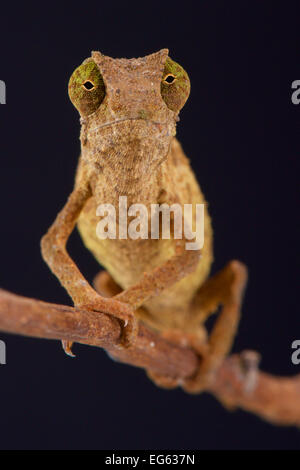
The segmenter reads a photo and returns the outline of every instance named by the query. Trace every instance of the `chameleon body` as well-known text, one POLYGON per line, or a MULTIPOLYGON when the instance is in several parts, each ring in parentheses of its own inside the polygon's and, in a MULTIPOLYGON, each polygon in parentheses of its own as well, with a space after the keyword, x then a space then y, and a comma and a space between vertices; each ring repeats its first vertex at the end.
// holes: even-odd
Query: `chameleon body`
MULTIPOLYGON (((140 59, 113 59, 96 51, 73 72, 69 84, 70 99, 81 114, 81 152, 74 189, 67 203, 42 241, 42 251, 44 258, 71 296, 75 304, 106 312, 124 320, 132 334, 135 322, 142 321, 174 340, 183 337, 199 351, 207 351, 197 376, 186 388, 198 392, 230 348, 239 317, 239 306, 246 277, 245 267, 240 262, 232 262, 217 275, 207 281, 212 261, 212 227, 205 200, 188 160, 175 136, 179 111, 187 100, 190 90, 189 77, 181 66, 169 58, 167 48, 140 59), (142 203, 150 210, 150 204, 193 204, 205 204, 204 221, 204 245, 201 250, 189 251, 184 248, 184 240, 171 239, 99 239, 96 233, 98 204, 112 204, 118 210, 119 196, 127 196, 128 205, 142 203), (84 243, 106 270, 97 276, 94 289, 89 285, 66 252, 66 242, 76 223, 84 243), (219 303, 225 306, 215 327, 215 334, 208 341, 202 324, 206 318, 217 309, 219 303)), ((66 350, 70 353, 70 345, 65 345, 66 350)))

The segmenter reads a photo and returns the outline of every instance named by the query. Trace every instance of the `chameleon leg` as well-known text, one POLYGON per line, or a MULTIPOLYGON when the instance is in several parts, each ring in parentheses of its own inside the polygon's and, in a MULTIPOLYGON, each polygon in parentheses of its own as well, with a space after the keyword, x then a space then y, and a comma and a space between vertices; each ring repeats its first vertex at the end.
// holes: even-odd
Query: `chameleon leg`
POLYGON ((166 262, 149 272, 145 272, 142 279, 138 283, 116 295, 114 298, 121 302, 131 305, 135 309, 143 305, 143 303, 151 298, 160 294, 165 289, 172 286, 177 282, 182 279, 195 270, 201 257, 201 250, 186 250, 185 247, 186 240, 175 240, 175 254, 166 262))
MULTIPOLYGON (((94 288, 101 296, 106 297, 115 297, 118 293, 122 292, 122 288, 118 285, 107 271, 101 270, 95 277, 93 281, 94 288)), ((139 307, 139 308, 135 310, 135 314, 138 320, 141 320, 151 325, 151 314, 149 317, 149 313, 147 309, 143 307, 139 307)))
MULTIPOLYGON (((206 356, 208 351, 208 345, 206 335, 206 330, 200 326, 191 333, 187 333, 180 330, 170 329, 166 330, 161 333, 162 337, 171 343, 181 347, 186 347, 194 349, 198 355, 202 358, 206 356)), ((160 375, 150 370, 147 370, 147 375, 156 385, 160 387, 169 389, 176 388, 179 386, 184 386, 185 382, 181 379, 178 379, 160 375)))
MULTIPOLYGON (((126 304, 114 299, 108 299, 100 296, 89 284, 79 270, 66 251, 66 244, 70 235, 74 228, 80 213, 86 202, 91 196, 90 188, 80 187, 73 191, 69 197, 67 202, 46 234, 42 237, 41 244, 42 256, 52 271, 57 277, 72 299, 75 305, 84 308, 96 311, 100 311, 112 315, 122 321, 124 327, 122 340, 124 345, 129 343, 135 336, 137 331, 137 322, 132 308, 126 304)), ((71 343, 67 342, 63 342, 63 346, 67 354, 71 355, 71 343)))
POLYGON ((240 309, 242 301, 244 289, 247 281, 247 268, 241 263, 237 261, 231 261, 227 266, 203 284, 195 296, 192 307, 194 314, 193 325, 203 321, 222 304, 222 309, 218 318, 209 337, 208 350, 202 359, 198 371, 194 377, 184 382, 183 387, 186 391, 193 393, 198 393, 203 390, 215 371, 221 364, 225 357, 230 351, 240 318, 240 309))

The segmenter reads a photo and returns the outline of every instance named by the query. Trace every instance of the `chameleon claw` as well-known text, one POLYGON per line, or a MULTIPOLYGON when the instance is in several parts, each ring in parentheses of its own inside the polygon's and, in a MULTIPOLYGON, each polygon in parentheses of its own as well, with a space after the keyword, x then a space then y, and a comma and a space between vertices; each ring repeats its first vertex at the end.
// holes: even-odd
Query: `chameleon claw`
POLYGON ((73 357, 77 357, 73 353, 71 347, 72 349, 73 342, 66 340, 62 340, 62 346, 65 353, 69 356, 75 358, 73 357))

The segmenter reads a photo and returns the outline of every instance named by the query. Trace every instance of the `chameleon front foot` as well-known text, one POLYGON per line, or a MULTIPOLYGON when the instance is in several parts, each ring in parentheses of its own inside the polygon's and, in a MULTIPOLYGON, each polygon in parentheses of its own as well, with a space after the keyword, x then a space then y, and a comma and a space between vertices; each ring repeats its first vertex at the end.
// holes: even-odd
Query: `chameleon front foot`
MULTIPOLYGON (((131 346, 134 342, 137 335, 138 329, 138 323, 134 316, 132 318, 128 318, 124 319, 123 316, 119 317, 115 315, 111 315, 115 318, 121 322, 121 327, 120 346, 127 348, 131 346)), ((72 358, 76 357, 72 350, 73 342, 66 340, 62 340, 62 347, 65 353, 72 358)), ((94 308, 87 308, 87 306, 83 306, 85 310, 89 310, 98 311, 94 308)), ((108 312, 103 312, 106 313, 108 312)))
POLYGON ((121 327, 120 344, 121 347, 129 347, 134 343, 138 330, 138 322, 133 309, 130 305, 113 298, 104 298, 95 292, 88 300, 88 302, 77 306, 83 309, 96 312, 101 312, 111 316, 119 321, 121 327))

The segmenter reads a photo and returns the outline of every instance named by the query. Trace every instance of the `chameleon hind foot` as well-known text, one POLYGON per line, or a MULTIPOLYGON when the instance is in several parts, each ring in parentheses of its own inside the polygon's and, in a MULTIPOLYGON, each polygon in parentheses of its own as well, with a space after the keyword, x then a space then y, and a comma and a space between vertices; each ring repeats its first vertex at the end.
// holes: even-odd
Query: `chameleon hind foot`
POLYGON ((247 267, 238 261, 232 261, 214 276, 207 280, 199 290, 196 295, 192 306, 196 319, 198 314, 202 321, 217 309, 219 305, 223 306, 209 337, 207 354, 201 359, 199 368, 194 377, 184 381, 183 388, 190 393, 199 393, 205 390, 207 386, 213 378, 216 371, 222 363, 230 351, 238 326, 240 318, 240 311, 243 295, 247 280, 247 267))
MULTIPOLYGON (((201 358, 205 357, 208 351, 208 347, 206 330, 203 327, 199 326, 197 330, 193 333, 186 333, 179 329, 169 329, 165 331, 161 332, 161 336, 169 342, 181 347, 185 347, 193 349, 197 354, 201 358)), ((160 375, 153 371, 147 369, 147 376, 158 386, 162 388, 170 389, 179 387, 184 385, 184 379, 174 378, 160 375)))
POLYGON ((199 358, 199 366, 194 376, 187 379, 180 379, 160 376, 148 370, 148 376, 159 386, 166 388, 174 388, 180 386, 186 391, 190 393, 200 393, 205 390, 213 378, 216 371, 222 363, 224 359, 230 351, 240 318, 240 309, 242 301, 244 289, 247 281, 247 269, 243 264, 237 261, 232 261, 224 268, 214 276, 205 282, 196 295, 191 306, 192 312, 192 318, 190 324, 190 330, 193 331, 193 327, 197 331, 200 327, 199 323, 204 321, 207 318, 222 304, 222 309, 207 342, 197 341, 197 336, 192 334, 186 334, 180 331, 173 332, 171 336, 167 331, 164 335, 182 346, 188 346, 194 349, 199 358))

